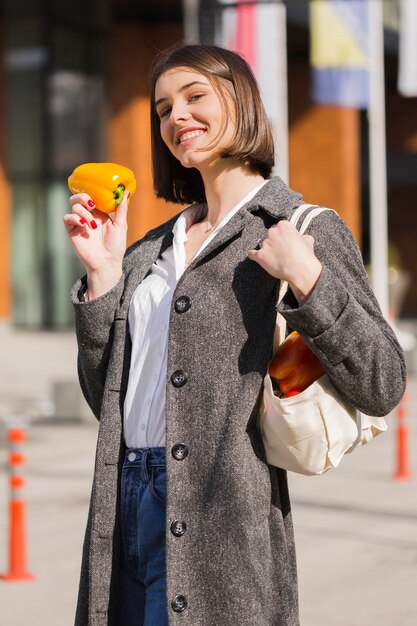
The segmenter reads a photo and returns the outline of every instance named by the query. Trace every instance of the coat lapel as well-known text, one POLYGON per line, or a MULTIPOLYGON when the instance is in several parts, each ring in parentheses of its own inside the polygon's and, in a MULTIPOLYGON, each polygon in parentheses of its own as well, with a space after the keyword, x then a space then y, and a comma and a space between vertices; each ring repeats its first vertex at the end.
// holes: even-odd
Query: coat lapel
POLYGON ((229 220, 204 249, 190 264, 186 270, 187 273, 199 264, 205 259, 214 251, 240 234, 248 223, 254 219, 252 215, 246 211, 244 212, 239 211, 229 220))
POLYGON ((147 275, 153 264, 157 259, 172 243, 173 238, 172 227, 178 216, 177 216, 158 229, 159 233, 155 233, 156 237, 152 235, 153 231, 147 235, 144 241, 127 257, 125 270, 126 274, 123 298, 118 314, 119 317, 126 318, 129 305, 132 296, 137 287, 147 275))

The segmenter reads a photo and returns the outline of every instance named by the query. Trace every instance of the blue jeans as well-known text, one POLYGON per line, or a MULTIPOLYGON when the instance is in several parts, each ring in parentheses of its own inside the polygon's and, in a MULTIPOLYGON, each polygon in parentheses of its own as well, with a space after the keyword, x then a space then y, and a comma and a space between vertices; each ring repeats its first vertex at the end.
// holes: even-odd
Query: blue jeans
POLYGON ((122 556, 120 572, 119 607, 118 626, 168 626, 166 599, 166 571, 165 548, 166 508, 166 471, 165 448, 156 447, 152 448, 127 449, 122 469, 121 488, 121 514, 122 556))

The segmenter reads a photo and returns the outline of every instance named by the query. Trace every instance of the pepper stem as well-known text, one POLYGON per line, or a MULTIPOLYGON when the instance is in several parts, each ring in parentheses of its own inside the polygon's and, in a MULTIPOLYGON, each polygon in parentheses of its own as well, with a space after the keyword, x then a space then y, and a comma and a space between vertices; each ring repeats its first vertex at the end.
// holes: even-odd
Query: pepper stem
POLYGON ((124 184, 119 184, 117 188, 113 191, 113 195, 117 206, 122 202, 124 194, 125 188, 124 184))

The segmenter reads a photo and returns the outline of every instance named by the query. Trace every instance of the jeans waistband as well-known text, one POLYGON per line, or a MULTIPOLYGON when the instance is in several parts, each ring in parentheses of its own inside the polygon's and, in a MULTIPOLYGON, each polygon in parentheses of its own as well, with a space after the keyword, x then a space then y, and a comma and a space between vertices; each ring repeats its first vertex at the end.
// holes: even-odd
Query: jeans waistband
POLYGON ((146 448, 129 448, 125 451, 124 466, 141 466, 145 465, 149 467, 152 466, 165 466, 166 462, 165 447, 150 447, 146 448))

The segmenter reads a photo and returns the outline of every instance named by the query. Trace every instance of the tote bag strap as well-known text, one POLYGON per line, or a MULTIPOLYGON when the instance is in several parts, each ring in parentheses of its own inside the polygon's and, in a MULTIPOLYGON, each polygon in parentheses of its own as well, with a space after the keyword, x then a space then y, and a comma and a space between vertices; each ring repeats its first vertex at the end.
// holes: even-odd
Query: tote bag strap
MULTIPOLYGON (((304 234, 313 219, 318 215, 324 211, 332 210, 325 207, 318 207, 317 205, 307 204, 303 204, 294 211, 289 221, 298 229, 300 234, 304 234), (304 219, 299 227, 297 226, 302 215, 309 209, 312 209, 304 219)), ((273 353, 275 354, 281 342, 285 339, 286 333, 286 320, 279 312, 277 315, 277 326, 274 337, 273 353)), ((278 299, 278 304, 280 304, 288 289, 288 281, 281 281, 278 299)))

